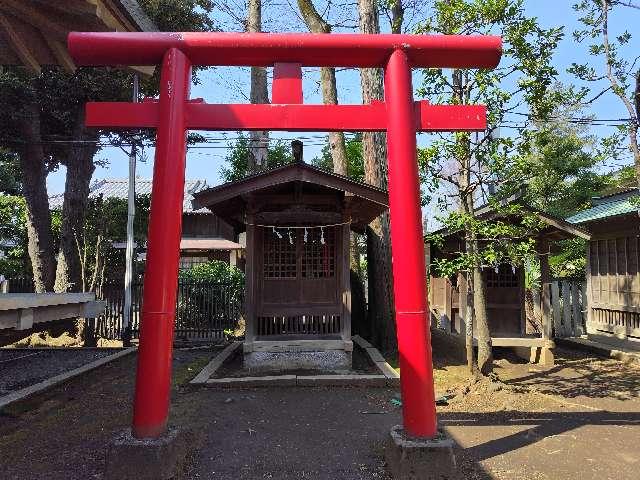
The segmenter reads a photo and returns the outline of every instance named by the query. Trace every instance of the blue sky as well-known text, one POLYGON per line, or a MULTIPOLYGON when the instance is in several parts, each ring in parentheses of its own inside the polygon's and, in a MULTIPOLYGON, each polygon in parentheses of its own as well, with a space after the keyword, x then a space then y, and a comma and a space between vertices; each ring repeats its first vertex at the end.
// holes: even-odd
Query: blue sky
MULTIPOLYGON (((566 34, 558 50, 554 61, 563 82, 569 83, 575 80, 564 71, 572 62, 585 63, 589 61, 585 46, 576 44, 570 34, 578 27, 577 16, 571 7, 575 0, 526 0, 528 14, 537 16, 542 26, 564 25, 566 34)), ((202 97, 209 103, 246 103, 249 93, 249 70, 238 68, 215 68, 201 73, 201 84, 192 87, 192 97, 202 97)), ((237 133, 205 132, 206 136, 212 139, 209 143, 190 149, 187 156, 186 179, 205 179, 211 186, 221 183, 220 174, 229 141, 237 137, 237 133)), ((106 167, 97 167, 93 180, 109 177, 126 177, 128 173, 128 159, 124 152, 116 148, 106 148, 97 155, 107 161, 106 167)), ((272 31, 290 31, 303 30, 299 19, 289 11, 283 13, 282 6, 271 8, 266 2, 265 29, 272 31)), ((359 73, 353 69, 337 72, 339 99, 340 103, 361 103, 359 73)), ((631 43, 637 47, 640 37, 640 10, 625 9, 610 20, 612 33, 621 33, 625 28, 635 35, 631 43)), ((592 113, 598 118, 626 118, 626 112, 618 99, 609 94, 602 97, 593 104, 592 113)), ((324 143, 325 133, 308 133, 298 134, 276 133, 272 137, 301 138, 305 144, 305 159, 309 160, 318 155, 324 143)), ((318 70, 308 68, 304 73, 304 103, 321 103, 318 88, 318 70)), ((50 195, 64 191, 65 169, 61 169, 48 175, 47 183, 50 195)), ((137 173, 139 177, 152 178, 153 148, 145 152, 145 160, 137 162, 137 173)), ((355 6, 352 12, 345 7, 334 14, 337 21, 350 27, 354 24, 355 6)), ((229 30, 238 29, 233 19, 220 12, 218 22, 229 30)), ((597 134, 606 135, 611 127, 598 127, 597 134)), ((414 72, 414 86, 420 86, 419 72, 414 72)), ((428 135, 420 134, 419 144, 428 143, 428 135)))

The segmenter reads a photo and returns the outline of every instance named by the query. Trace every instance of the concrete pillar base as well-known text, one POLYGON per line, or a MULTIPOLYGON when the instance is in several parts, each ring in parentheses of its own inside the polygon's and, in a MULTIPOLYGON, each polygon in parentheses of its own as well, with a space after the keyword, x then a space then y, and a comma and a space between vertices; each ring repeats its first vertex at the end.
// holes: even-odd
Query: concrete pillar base
POLYGON ((540 353, 540 357, 539 364, 545 366, 550 367, 554 366, 554 353, 551 347, 542 347, 540 353))
POLYGON ((442 431, 435 439, 418 439, 406 436, 401 425, 393 426, 384 452, 388 470, 395 480, 461 480, 461 476, 457 469, 453 448, 453 440, 449 438, 442 431))
POLYGON ((112 441, 107 452, 105 480, 169 480, 176 476, 178 468, 186 455, 186 441, 184 433, 180 430, 174 428, 168 430, 164 435, 157 439, 138 439, 134 437, 129 429, 117 434, 112 441))

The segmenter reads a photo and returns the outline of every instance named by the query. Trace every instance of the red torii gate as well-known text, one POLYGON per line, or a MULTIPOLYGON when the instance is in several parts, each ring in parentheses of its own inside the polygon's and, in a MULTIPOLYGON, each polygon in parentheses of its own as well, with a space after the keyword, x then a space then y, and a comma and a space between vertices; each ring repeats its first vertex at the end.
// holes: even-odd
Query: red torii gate
POLYGON ((157 128, 157 134, 138 363, 132 432, 136 438, 157 438, 165 431, 169 412, 171 367, 184 183, 187 130, 386 131, 388 146, 388 184, 393 254, 393 278, 405 433, 413 437, 432 438, 437 434, 419 187, 416 138, 417 131, 481 131, 486 129, 486 107, 439 105, 413 101, 411 68, 494 68, 501 57, 501 39, 493 36, 438 36, 416 35, 176 33, 70 33, 68 40, 70 54, 79 65, 161 65, 160 99, 138 103, 87 103, 86 124, 94 127, 157 128), (365 105, 302 105, 302 66, 371 67, 385 69, 385 101, 365 105), (272 105, 226 104, 205 104, 201 99, 189 99, 192 64, 218 66, 274 66, 272 105))

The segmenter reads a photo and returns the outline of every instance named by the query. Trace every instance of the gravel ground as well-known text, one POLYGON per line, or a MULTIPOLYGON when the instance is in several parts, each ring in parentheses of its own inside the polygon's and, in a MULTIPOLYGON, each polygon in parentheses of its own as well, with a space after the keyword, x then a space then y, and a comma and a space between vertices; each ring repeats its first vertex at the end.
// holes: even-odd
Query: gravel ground
POLYGON ((24 388, 52 377, 74 369, 120 351, 112 349, 104 350, 84 350, 79 348, 61 350, 51 349, 47 350, 43 349, 0 349, 0 395, 24 388))

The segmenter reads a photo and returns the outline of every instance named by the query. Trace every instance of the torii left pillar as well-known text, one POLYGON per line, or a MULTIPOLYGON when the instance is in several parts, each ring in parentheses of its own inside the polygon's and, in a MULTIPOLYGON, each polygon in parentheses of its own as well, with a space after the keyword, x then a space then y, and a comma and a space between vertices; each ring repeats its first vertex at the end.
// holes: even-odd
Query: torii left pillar
POLYGON ((133 422, 133 435, 138 438, 157 438, 165 431, 170 401, 172 354, 179 263, 186 160, 186 108, 191 80, 191 62, 180 50, 173 48, 165 53, 162 64, 160 87, 160 108, 153 176, 151 207, 148 231, 147 267, 144 278, 143 319, 140 335, 144 340, 139 347, 133 422))

